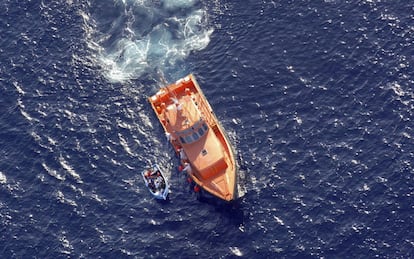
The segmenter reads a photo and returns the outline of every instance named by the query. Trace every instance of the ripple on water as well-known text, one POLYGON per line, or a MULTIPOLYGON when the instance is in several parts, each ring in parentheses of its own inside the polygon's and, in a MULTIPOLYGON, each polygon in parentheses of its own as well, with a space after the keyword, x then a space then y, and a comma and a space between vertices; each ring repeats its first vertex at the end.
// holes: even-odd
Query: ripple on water
POLYGON ((59 162, 63 168, 64 169, 68 172, 70 176, 71 176, 79 183, 83 183, 83 182, 80 176, 73 168, 66 159, 62 156, 59 157, 59 162))

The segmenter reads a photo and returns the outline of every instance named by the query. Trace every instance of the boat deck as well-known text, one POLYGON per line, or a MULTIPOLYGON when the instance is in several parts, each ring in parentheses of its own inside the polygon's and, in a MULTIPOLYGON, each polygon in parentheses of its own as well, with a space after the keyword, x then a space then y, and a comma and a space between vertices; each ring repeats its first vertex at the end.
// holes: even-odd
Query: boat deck
POLYGON ((191 166, 191 171, 189 174, 197 184, 205 190, 217 197, 229 201, 235 199, 237 194, 236 187, 236 178, 237 170, 232 149, 219 123, 210 106, 194 78, 191 75, 175 83, 159 90, 157 94, 149 98, 153 108, 177 153, 181 149, 185 152, 186 160, 191 166))

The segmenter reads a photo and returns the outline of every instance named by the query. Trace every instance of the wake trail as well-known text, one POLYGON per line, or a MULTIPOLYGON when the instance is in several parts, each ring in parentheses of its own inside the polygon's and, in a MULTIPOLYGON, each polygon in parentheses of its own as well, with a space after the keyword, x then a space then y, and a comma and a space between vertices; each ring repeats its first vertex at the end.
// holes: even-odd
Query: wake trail
POLYGON ((90 13, 82 15, 88 17, 85 21, 86 31, 90 31, 89 37, 90 45, 98 52, 96 60, 102 68, 104 76, 111 82, 123 82, 160 71, 169 76, 176 78, 183 76, 188 72, 184 62, 191 52, 203 50, 209 43, 213 28, 209 28, 207 12, 199 1, 195 0, 162 1, 136 0, 106 0, 91 4, 90 13))

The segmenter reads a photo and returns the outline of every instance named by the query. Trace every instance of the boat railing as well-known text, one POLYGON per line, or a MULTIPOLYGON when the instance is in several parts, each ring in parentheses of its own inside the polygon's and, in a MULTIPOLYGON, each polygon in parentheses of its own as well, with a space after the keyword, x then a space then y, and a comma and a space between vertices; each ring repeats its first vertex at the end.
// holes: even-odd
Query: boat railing
POLYGON ((213 127, 217 124, 216 123, 213 112, 205 102, 202 98, 198 97, 196 101, 198 103, 197 108, 198 108, 203 119, 204 120, 211 126, 209 127, 213 127))

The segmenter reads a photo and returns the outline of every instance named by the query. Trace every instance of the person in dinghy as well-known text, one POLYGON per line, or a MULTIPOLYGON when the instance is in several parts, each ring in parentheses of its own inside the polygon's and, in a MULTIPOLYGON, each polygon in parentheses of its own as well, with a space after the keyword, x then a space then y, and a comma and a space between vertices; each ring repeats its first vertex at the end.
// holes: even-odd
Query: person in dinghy
POLYGON ((151 169, 149 169, 145 172, 144 176, 146 180, 145 183, 148 188, 150 188, 150 189, 154 194, 156 191, 154 180, 153 173, 151 169))
POLYGON ((158 199, 166 199, 169 191, 169 189, 167 181, 157 165, 156 165, 151 168, 146 169, 142 174, 143 178, 144 178, 145 184, 154 197, 158 199))

